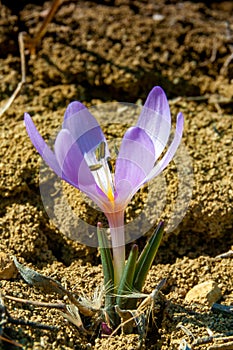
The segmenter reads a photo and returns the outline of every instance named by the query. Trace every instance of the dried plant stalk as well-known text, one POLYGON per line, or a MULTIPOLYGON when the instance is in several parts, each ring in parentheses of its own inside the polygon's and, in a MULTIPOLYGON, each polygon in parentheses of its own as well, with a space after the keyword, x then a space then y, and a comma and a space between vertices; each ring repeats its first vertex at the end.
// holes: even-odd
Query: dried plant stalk
POLYGON ((26 33, 24 32, 20 32, 18 36, 19 47, 21 64, 21 80, 18 84, 15 90, 5 105, 0 111, 0 117, 2 116, 11 105, 15 99, 18 95, 22 87, 26 81, 26 73, 25 54, 25 50, 24 37, 26 33))

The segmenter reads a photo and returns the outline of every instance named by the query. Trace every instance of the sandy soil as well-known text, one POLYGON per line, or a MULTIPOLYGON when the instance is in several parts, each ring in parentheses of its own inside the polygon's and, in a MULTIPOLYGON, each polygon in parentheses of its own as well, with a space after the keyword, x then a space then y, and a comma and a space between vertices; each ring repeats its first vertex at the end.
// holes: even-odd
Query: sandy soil
MULTIPOLYGON (((230 306, 233 302, 233 264, 232 257, 220 258, 215 257, 230 250, 233 244, 232 226, 233 218, 232 126, 233 84, 233 5, 231 1, 201 2, 153 0, 77 1, 63 0, 35 54, 26 56, 26 83, 10 108, 1 116, 0 125, 1 144, 0 211, 0 252, 16 256, 20 262, 46 275, 54 278, 78 295, 85 293, 91 298, 94 288, 101 284, 102 278, 99 253, 95 248, 88 247, 70 239, 58 230, 45 212, 39 190, 40 158, 27 136, 23 122, 23 112, 28 111, 42 134, 48 141, 60 125, 66 106, 73 100, 79 100, 89 106, 104 102, 118 101, 142 103, 153 85, 161 85, 168 95, 173 118, 181 110, 185 116, 184 143, 193 164, 194 183, 191 202, 184 218, 174 232, 167 232, 147 280, 144 292, 150 294, 162 278, 167 277, 167 283, 153 308, 155 324, 148 326, 147 336, 142 340, 137 334, 127 335, 118 335, 109 339, 98 338, 99 330, 94 328, 87 334, 65 320, 58 310, 22 304, 3 299, 12 317, 54 326, 53 331, 9 323, 5 324, 0 335, 15 341, 25 349, 163 349, 188 349, 180 342, 185 340, 197 349, 232 349, 233 314, 213 313, 207 300, 194 299, 189 303, 185 298, 189 290, 201 282, 212 280, 216 282, 221 291, 219 303, 230 306), (208 339, 207 344, 195 344, 196 339, 220 334, 228 340, 208 339)), ((36 33, 52 2, 22 0, 18 5, 9 0, 0 4, 0 107, 5 105, 21 78, 18 38, 18 33, 24 31, 32 36, 36 33)), ((26 284, 19 275, 6 272, 7 259, 2 255, 0 277, 1 293, 26 299, 48 302, 60 302, 57 295, 44 294, 39 290, 26 284)), ((167 219, 175 197, 174 169, 172 163, 165 172, 170 195, 163 217, 167 219)), ((2 340, 1 349, 20 349, 2 340)), ((133 215, 135 207, 132 203, 127 212, 127 220, 133 215)), ((137 243, 142 247, 146 238, 140 238, 137 243)), ((82 202, 77 201, 78 209, 82 210, 82 202)), ((84 320, 88 329, 90 320, 84 320)), ((151 222, 157 219, 151 214, 151 222)))

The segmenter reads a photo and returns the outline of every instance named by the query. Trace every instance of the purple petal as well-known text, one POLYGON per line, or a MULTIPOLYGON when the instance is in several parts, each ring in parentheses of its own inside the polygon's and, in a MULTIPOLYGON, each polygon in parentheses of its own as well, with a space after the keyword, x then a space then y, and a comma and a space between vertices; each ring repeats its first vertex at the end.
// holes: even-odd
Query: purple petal
POLYGON ((118 157, 116 161, 115 178, 115 185, 118 198, 127 198, 133 195, 137 190, 141 183, 143 183, 148 174, 152 169, 154 165, 155 153, 154 146, 152 140, 144 130, 137 127, 133 127, 128 129, 123 138, 118 157), (121 189, 124 188, 124 191, 121 189))
POLYGON ((177 116, 176 130, 175 133, 174 138, 167 151, 163 158, 162 158, 152 170, 147 177, 146 182, 150 180, 156 176, 163 171, 172 159, 174 156, 179 145, 181 141, 183 130, 184 121, 183 114, 180 112, 177 116))
POLYGON ((101 208, 106 201, 106 197, 98 187, 92 174, 77 143, 75 141, 71 134, 67 129, 62 129, 59 133, 56 140, 54 148, 57 159, 60 166, 62 170, 62 178, 69 183, 80 190, 85 193, 101 208))
POLYGON ((64 122, 75 114, 81 111, 86 109, 86 108, 82 103, 78 101, 73 101, 75 102, 71 102, 68 106, 65 112, 64 117, 64 122))
POLYGON ((79 168, 81 163, 83 159, 83 156, 78 146, 72 136, 68 130, 61 130, 58 135, 55 142, 54 148, 56 157, 62 171, 62 177, 67 179, 75 185, 75 187, 79 188, 78 179, 79 168))
POLYGON ((70 133, 67 129, 62 129, 59 133, 56 139, 54 147, 57 160, 59 164, 62 171, 62 178, 67 180, 71 183, 76 187, 80 189, 82 187, 87 187, 96 183, 90 170, 78 145, 70 133))
POLYGON ((126 207, 135 193, 136 193, 138 188, 137 187, 133 187, 132 183, 128 180, 126 180, 122 179, 122 180, 118 182, 115 193, 115 208, 117 211, 124 210, 125 210, 126 207))
POLYGON ((171 118, 170 111, 168 103, 166 96, 164 92, 161 88, 157 86, 152 89, 148 96, 144 106, 140 115, 136 126, 140 127, 146 131, 153 141, 156 153, 155 160, 159 158, 167 143, 170 134, 171 126, 171 118))
MULTIPOLYGON (((71 134, 76 142, 77 142, 82 153, 87 153, 91 150, 95 149, 102 141, 106 141, 103 133, 97 121, 94 117, 84 105, 79 102, 75 101, 70 104, 69 105, 65 113, 63 125, 63 129, 68 129, 71 134)), ((110 154, 106 148, 106 154, 110 154)))
POLYGON ((24 120, 27 132, 33 144, 46 163, 47 163, 49 167, 53 169, 53 170, 57 175, 61 177, 61 170, 56 158, 55 154, 53 153, 39 133, 32 120, 32 119, 28 113, 24 113, 24 120))

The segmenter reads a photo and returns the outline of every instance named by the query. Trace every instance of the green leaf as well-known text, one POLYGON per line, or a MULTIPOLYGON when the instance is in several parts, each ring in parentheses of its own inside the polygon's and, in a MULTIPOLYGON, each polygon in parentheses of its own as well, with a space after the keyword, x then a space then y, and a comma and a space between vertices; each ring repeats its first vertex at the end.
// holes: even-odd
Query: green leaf
POLYGON ((148 273, 150 269, 156 254, 162 238, 163 234, 164 226, 163 222, 160 222, 155 231, 147 243, 139 257, 136 265, 136 269, 135 269, 133 286, 135 290, 141 291, 145 282, 148 273))
POLYGON ((108 313, 109 321, 110 325, 114 325, 117 321, 115 312, 114 307, 115 301, 115 297, 113 296, 114 292, 114 272, 113 265, 112 256, 110 248, 108 248, 109 243, 106 235, 103 229, 101 229, 101 225, 102 224, 98 223, 97 228, 97 235, 99 244, 99 248, 101 257, 102 266, 104 278, 105 296, 105 308, 107 315, 108 313))
MULTIPOLYGON (((110 294, 108 292, 114 284, 114 271, 113 266, 112 255, 109 247, 107 246, 109 245, 107 237, 103 229, 101 229, 101 225, 98 224, 97 229, 97 233, 101 258, 102 266, 103 270, 105 290, 106 294, 110 294)), ((111 295, 113 292, 113 290, 111 290, 111 295)))
POLYGON ((138 245, 134 244, 131 249, 130 254, 124 269, 123 275, 120 282, 117 293, 116 304, 122 309, 126 307, 126 305, 128 298, 124 298, 124 294, 127 294, 133 290, 133 284, 134 276, 138 254, 138 245))

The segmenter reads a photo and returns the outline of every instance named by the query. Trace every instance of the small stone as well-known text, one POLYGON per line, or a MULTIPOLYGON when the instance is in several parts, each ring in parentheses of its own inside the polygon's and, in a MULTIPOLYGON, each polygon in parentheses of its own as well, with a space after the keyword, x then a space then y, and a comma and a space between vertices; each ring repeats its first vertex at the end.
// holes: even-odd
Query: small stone
POLYGON ((165 16, 161 14, 157 13, 155 13, 152 17, 154 21, 158 22, 162 22, 160 21, 164 20, 165 16))
POLYGON ((185 300, 187 303, 191 303, 196 302, 203 304, 208 304, 210 307, 222 297, 222 294, 220 289, 215 281, 209 280, 207 281, 199 284, 193 287, 186 295, 185 300))
POLYGON ((18 273, 18 271, 14 263, 6 253, 2 252, 0 252, 0 280, 8 280, 16 277, 18 273))

